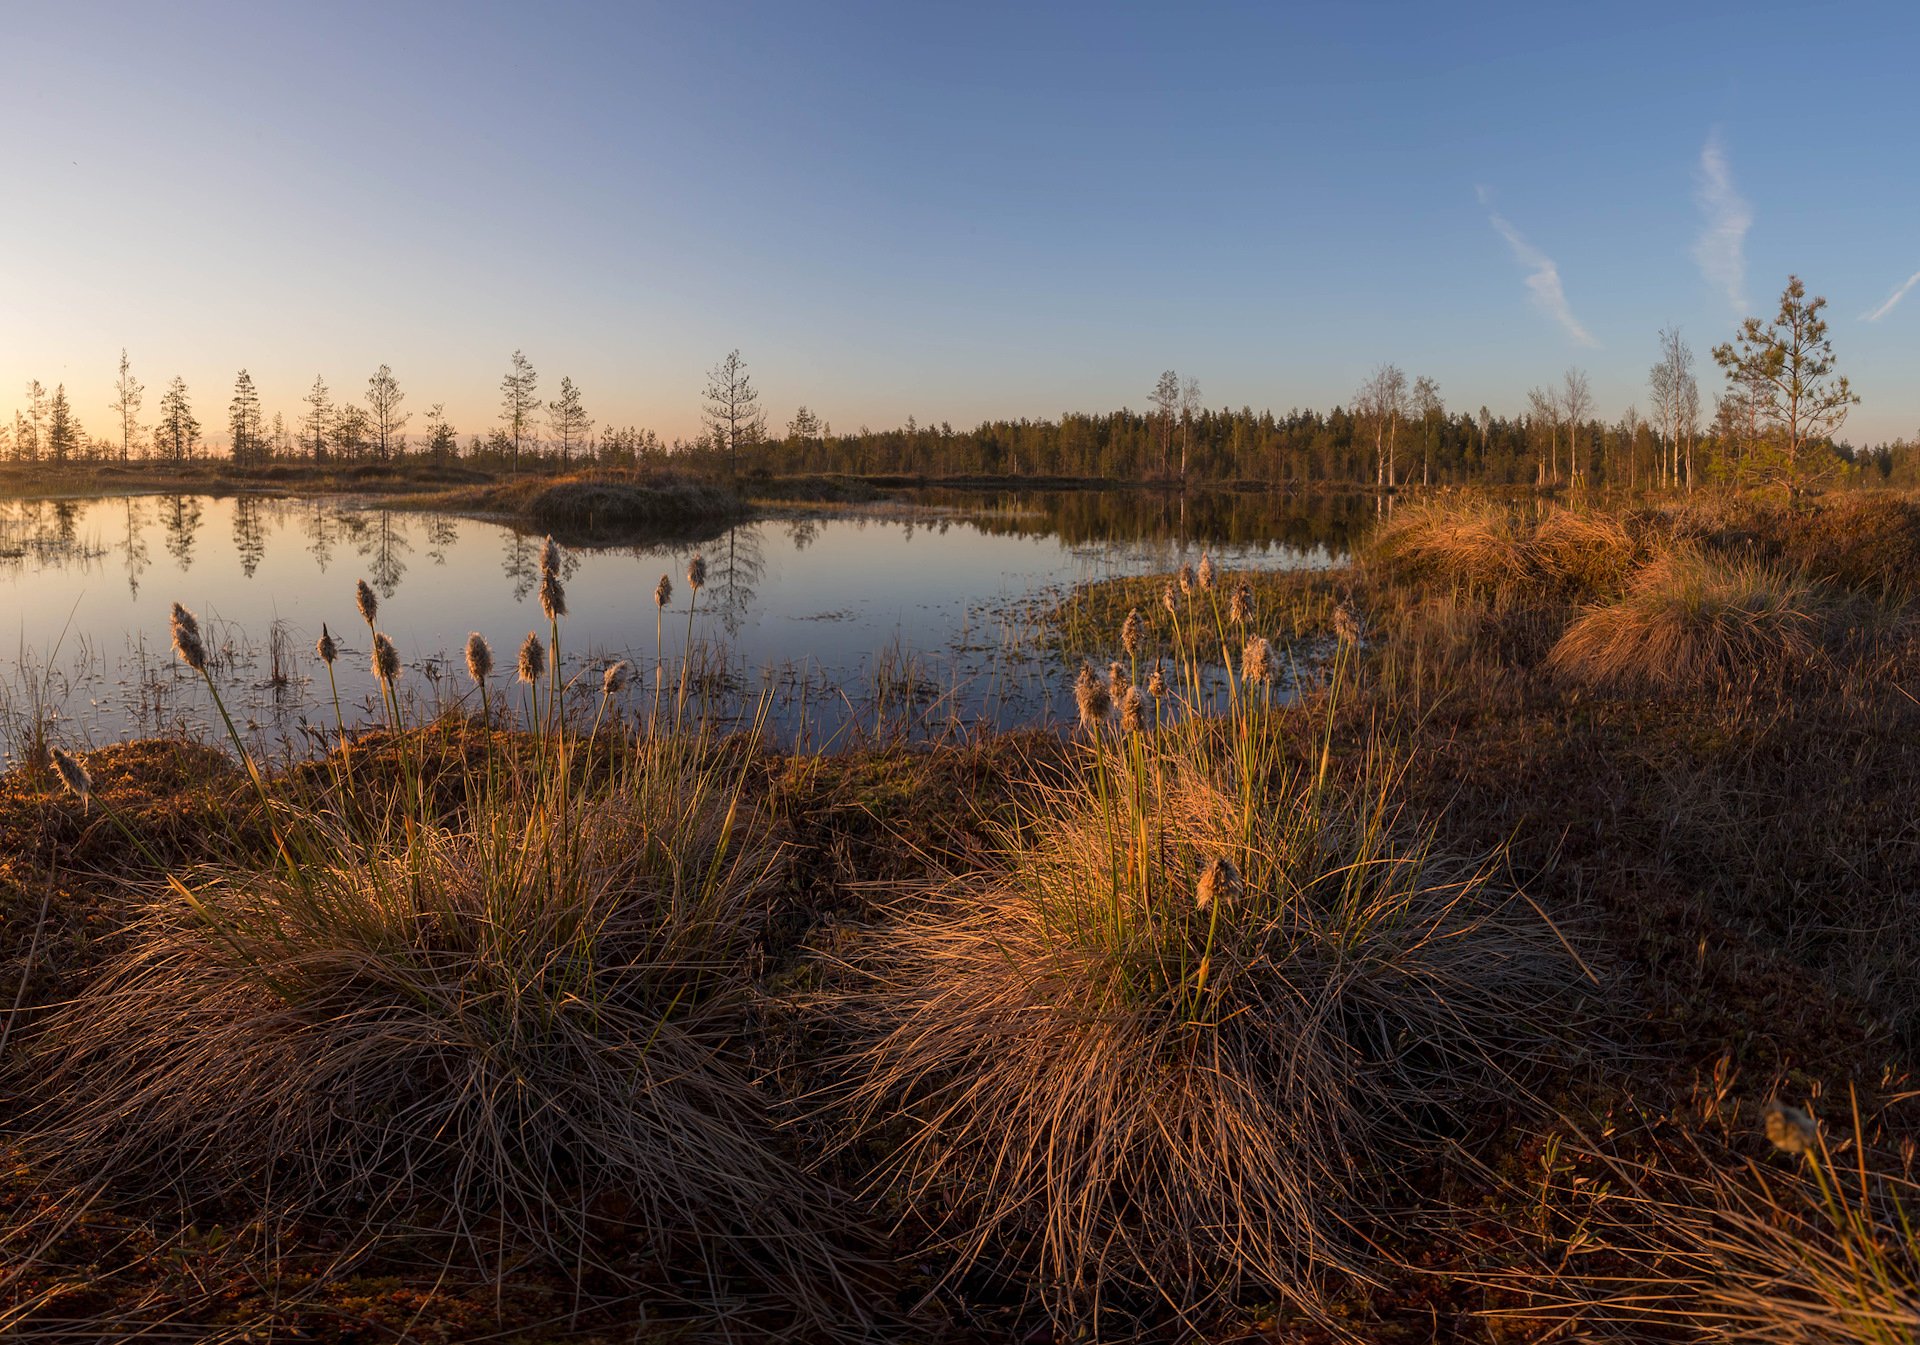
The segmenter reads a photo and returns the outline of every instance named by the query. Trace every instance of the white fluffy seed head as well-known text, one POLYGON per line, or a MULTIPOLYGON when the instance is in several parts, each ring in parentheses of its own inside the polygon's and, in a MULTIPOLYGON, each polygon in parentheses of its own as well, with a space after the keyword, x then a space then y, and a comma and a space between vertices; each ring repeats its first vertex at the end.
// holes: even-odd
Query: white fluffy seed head
POLYGON ((1177 574, 1177 579, 1180 591, 1183 596, 1191 596, 1195 585, 1195 573, 1193 567, 1190 563, 1182 563, 1177 574))
POLYGON ((1147 725, 1147 716, 1145 700, 1138 686, 1128 685, 1120 701, 1120 714, 1123 727, 1130 732, 1143 732, 1147 725))
POLYGON ((1229 618, 1234 625, 1243 627, 1251 620, 1252 606, 1252 591, 1249 583, 1243 582, 1236 586, 1230 599, 1229 618))
POLYGON ((556 571, 543 570, 539 585, 539 603, 544 616, 550 621, 556 621, 568 614, 563 585, 556 571))
POLYGON ((561 569, 561 552, 552 536, 548 535, 544 540, 540 560, 541 574, 558 574, 561 569))
POLYGON ((1195 908, 1204 912, 1217 903, 1223 908, 1230 906, 1242 892, 1242 882, 1237 868, 1225 856, 1215 856, 1205 865, 1195 886, 1195 908))
POLYGON ((669 576, 662 574, 654 592, 654 600, 658 608, 664 608, 672 599, 673 587, 669 576))
POLYGON ((1138 607, 1131 608, 1123 624, 1122 631, 1122 645, 1129 658, 1137 659, 1142 648, 1144 633, 1144 622, 1138 607))
POLYGON ((489 644, 479 632, 471 632, 466 643, 466 665, 471 679, 477 685, 483 684, 491 674, 493 667, 493 654, 489 644))
POLYGON ((703 555, 696 553, 689 562, 686 576, 690 588, 696 592, 706 585, 707 566, 703 555))
POLYGON ((1204 591, 1211 590, 1214 584, 1216 571, 1209 553, 1203 553, 1196 574, 1199 587, 1204 591))
POLYGON ((1100 678, 1090 664, 1083 664, 1075 684, 1075 696, 1081 726, 1091 732, 1103 725, 1111 705, 1111 697, 1108 687, 1100 678))
POLYGON ((627 685, 631 672, 631 664, 625 660, 620 660, 607 668, 603 676, 603 695, 610 696, 617 694, 627 685))
POLYGON ((1165 677, 1161 668, 1157 664, 1152 670, 1147 682, 1147 694, 1157 702, 1164 699, 1167 693, 1167 686, 1165 677))
POLYGON ((172 606, 171 621, 173 646, 179 658, 193 670, 205 674, 207 667, 207 657, 197 620, 191 612, 176 601, 172 606))
POLYGON ((61 747, 53 747, 51 751, 52 764, 66 788, 84 803, 89 800, 92 790, 92 779, 85 767, 74 754, 61 747))
POLYGON ((545 648, 536 632, 530 631, 520 647, 518 657, 517 674, 520 681, 531 684, 537 682, 545 671, 545 648))
POLYGON ((338 647, 326 624, 323 621, 323 631, 316 643, 316 653, 323 662, 330 665, 338 658, 338 647))
POLYGON ((376 633, 373 640, 372 667, 377 678, 384 683, 390 684, 397 679, 401 671, 400 659, 396 648, 390 638, 383 633, 376 633))
POLYGON ((1275 677, 1274 659, 1271 645, 1265 637, 1253 636, 1246 643, 1243 649, 1241 669, 1243 680, 1249 683, 1270 683, 1275 677))
POLYGON ((356 583, 356 604, 363 619, 369 626, 375 625, 378 609, 378 600, 374 592, 366 580, 362 579, 356 583))

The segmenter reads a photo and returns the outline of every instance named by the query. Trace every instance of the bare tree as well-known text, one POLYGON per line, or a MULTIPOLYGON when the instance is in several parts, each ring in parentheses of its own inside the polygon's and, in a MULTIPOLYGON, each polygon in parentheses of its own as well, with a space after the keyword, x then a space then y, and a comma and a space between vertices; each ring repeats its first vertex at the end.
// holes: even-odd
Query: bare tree
POLYGON ((1659 334, 1661 358, 1649 373, 1649 386, 1653 401, 1652 419, 1662 450, 1659 484, 1664 488, 1678 485, 1683 411, 1690 395, 1697 401, 1697 384, 1692 373, 1694 357, 1678 328, 1663 328, 1659 334))
POLYGON ((736 348, 710 371, 705 392, 704 417, 716 447, 727 454, 730 473, 737 476, 740 450, 758 445, 765 439, 765 416, 740 353, 736 348))
POLYGON ((518 468, 523 442, 532 436, 532 418, 541 406, 536 395, 537 373, 522 353, 516 349, 512 357, 509 370, 500 383, 502 398, 500 418, 502 428, 510 442, 514 467, 518 468))
POLYGON ((1545 487, 1551 478, 1557 480, 1557 432, 1559 421, 1558 396, 1551 391, 1535 388, 1528 391, 1529 411, 1529 424, 1537 443, 1544 426, 1548 440, 1547 454, 1537 461, 1536 485, 1545 487))
POLYGON ((1444 415, 1444 406, 1437 381, 1424 375, 1415 380, 1411 396, 1412 413, 1422 426, 1422 486, 1431 485, 1431 460, 1436 438, 1444 415))
POLYGON ((377 456, 383 462, 402 455, 405 449, 405 428, 411 413, 402 413, 399 408, 405 397, 389 367, 383 363, 369 379, 366 397, 370 413, 371 439, 377 456))
POLYGON ((1392 489, 1397 483, 1394 447, 1398 424, 1405 414, 1407 403, 1407 382, 1403 371, 1393 364, 1377 366, 1354 397, 1356 412, 1372 424, 1376 454, 1376 486, 1392 489))
POLYGON ((1185 481, 1188 474, 1188 463, 1192 434, 1193 423, 1201 410, 1201 391, 1197 378, 1187 377, 1182 384, 1180 400, 1180 412, 1182 427, 1181 481, 1185 481))
POLYGON ((141 433, 137 420, 144 396, 144 387, 131 373, 127 351, 123 348, 120 357, 117 379, 115 385, 115 399, 111 406, 119 421, 121 430, 120 459, 123 463, 129 460, 141 433))
POLYGON ((1156 410, 1162 476, 1171 472, 1171 443, 1174 420, 1180 404, 1181 388, 1179 377, 1173 369, 1163 371, 1156 384, 1150 399, 1156 410))
POLYGON ((1586 454, 1579 449, 1581 427, 1593 412, 1593 400, 1586 374, 1578 368, 1569 368, 1564 375, 1558 410, 1566 417, 1569 435, 1569 478, 1574 485, 1583 484, 1587 473, 1586 454))

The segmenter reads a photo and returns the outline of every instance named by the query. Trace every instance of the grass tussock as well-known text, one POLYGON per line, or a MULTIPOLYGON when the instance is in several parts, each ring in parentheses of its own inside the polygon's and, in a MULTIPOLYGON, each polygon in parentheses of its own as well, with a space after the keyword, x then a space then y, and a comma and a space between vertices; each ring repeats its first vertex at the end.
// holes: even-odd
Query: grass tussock
POLYGON ((1727 560, 1687 549, 1666 554, 1641 571, 1620 600, 1588 608, 1568 626, 1549 656, 1548 665, 1562 676, 1583 684, 1629 690, 1723 688, 1807 668, 1826 652, 1837 609, 1835 598, 1824 587, 1794 572, 1763 563, 1727 560))
POLYGON ((1251 1290, 1313 1311, 1326 1277, 1369 1274, 1366 1202, 1440 1135, 1459 1136, 1560 1035, 1581 973, 1558 934, 1479 866, 1438 854, 1399 824, 1384 767, 1346 789, 1242 747, 1217 755, 1199 734, 1177 734, 1164 756, 1140 732, 1101 746, 1083 778, 1049 788, 1000 838, 998 862, 986 871, 910 890, 859 959, 872 981, 859 1003, 871 1035, 854 1064, 856 1111, 897 1143, 885 1173, 904 1205, 932 1226, 958 1268, 1019 1266, 1055 1315, 1098 1322, 1101 1313, 1172 1312, 1189 1322, 1251 1290))
POLYGON ((822 1193, 778 1155, 738 1052, 751 947, 778 872, 775 846, 725 786, 675 754, 661 754, 626 796, 579 800, 564 816, 550 803, 482 802, 465 826, 417 829, 370 850, 335 836, 332 863, 301 874, 232 872, 177 886, 147 907, 122 953, 38 1034, 32 1060, 45 1101, 29 1146, 60 1170, 205 1196, 244 1190, 300 1212, 370 1207, 404 1219, 430 1212, 472 1237, 491 1225, 574 1262, 591 1226, 619 1226, 780 1262, 799 1281, 834 1259, 818 1241, 822 1193))
POLYGON ((1401 507, 1374 539, 1374 553, 1401 573, 1441 580, 1484 594, 1548 596, 1594 594, 1615 590, 1646 553, 1646 544, 1621 516, 1552 508, 1539 515, 1493 501, 1433 501, 1401 507))

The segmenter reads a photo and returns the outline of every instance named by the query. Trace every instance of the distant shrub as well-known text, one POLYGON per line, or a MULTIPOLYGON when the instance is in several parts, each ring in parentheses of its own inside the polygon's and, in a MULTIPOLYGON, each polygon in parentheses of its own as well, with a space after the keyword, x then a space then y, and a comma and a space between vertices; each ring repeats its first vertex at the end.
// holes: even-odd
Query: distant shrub
POLYGON ((1534 519, 1513 508, 1483 501, 1460 503, 1439 501, 1402 508, 1376 539, 1376 551, 1382 558, 1409 571, 1453 582, 1476 591, 1511 596, 1591 595, 1616 591, 1648 548, 1622 518, 1608 514, 1553 508, 1534 519))

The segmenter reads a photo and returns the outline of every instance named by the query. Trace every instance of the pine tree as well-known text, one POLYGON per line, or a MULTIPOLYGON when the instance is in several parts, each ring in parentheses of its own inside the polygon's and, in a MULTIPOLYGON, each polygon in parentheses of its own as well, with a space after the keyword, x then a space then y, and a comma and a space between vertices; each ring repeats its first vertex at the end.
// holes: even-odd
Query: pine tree
POLYGON ((302 444, 316 464, 327 460, 329 440, 333 427, 334 417, 329 390, 323 377, 316 377, 315 383, 303 399, 309 408, 302 420, 302 444))
POLYGON ((523 443, 531 439, 533 429, 532 418, 541 406, 536 396, 537 373, 521 352, 516 350, 512 357, 509 370, 500 384, 502 394, 501 427, 510 444, 514 466, 518 467, 523 443))
POLYGON ((46 454, 50 461, 65 462, 74 457, 85 439, 78 422, 74 417, 63 384, 57 386, 48 408, 48 423, 46 437, 46 454))
POLYGON ((267 454, 264 425, 260 401, 255 385, 247 370, 242 369, 237 376, 229 413, 229 423, 231 442, 231 458, 236 465, 249 465, 265 461, 267 454))
POLYGON ((457 430, 449 424, 446 418, 443 404, 435 403, 427 414, 428 437, 427 450, 437 461, 449 461, 458 456, 459 446, 457 430))
POLYGON ((1802 487, 1809 473, 1802 455, 1810 445, 1836 431, 1859 398, 1851 391, 1847 377, 1835 373, 1835 360, 1825 321, 1818 316, 1826 301, 1823 296, 1807 301, 1804 283, 1796 276, 1790 276, 1773 323, 1764 325, 1758 317, 1746 318, 1735 341, 1715 347, 1713 357, 1725 372, 1730 385, 1743 389, 1759 422, 1774 431, 1778 457, 1767 473, 1783 481, 1791 492, 1802 487))
POLYGON ((705 419, 716 448, 726 453, 731 473, 737 477, 739 451, 759 445, 766 438, 764 413, 758 404, 758 393, 752 386, 745 363, 736 349, 710 371, 705 396, 705 419))
POLYGON ((159 409, 160 421, 154 428, 156 448, 160 456, 169 461, 179 462, 191 459, 198 441, 200 426, 192 414, 186 385, 183 378, 175 376, 162 397, 159 409))
POLYGON ((411 413, 401 413, 399 407, 405 397, 389 367, 384 364, 369 379, 367 398, 370 410, 370 430, 372 446, 379 460, 385 462, 403 454, 405 449, 405 427, 411 413))
POLYGON ((549 404, 550 422, 563 460, 570 458, 577 446, 583 447, 589 445, 593 422, 585 413, 580 394, 570 377, 562 376, 559 398, 549 404))
POLYGON ((115 399, 111 406, 120 424, 120 460, 125 463, 132 457, 142 434, 137 418, 144 398, 144 387, 131 373, 127 351, 122 348, 115 388, 115 399))

